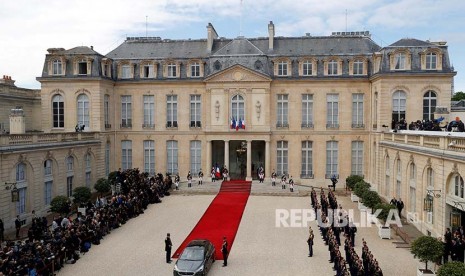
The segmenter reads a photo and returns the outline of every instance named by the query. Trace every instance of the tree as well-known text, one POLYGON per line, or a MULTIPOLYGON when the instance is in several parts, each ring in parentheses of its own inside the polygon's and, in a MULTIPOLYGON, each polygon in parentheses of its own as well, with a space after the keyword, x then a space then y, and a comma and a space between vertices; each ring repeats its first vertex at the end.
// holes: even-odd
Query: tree
POLYGON ((355 184, 361 181, 363 181, 363 176, 355 175, 351 175, 346 178, 346 185, 350 190, 354 190, 355 186, 355 184))
POLYGON ((461 276, 465 275, 465 264, 461 262, 453 261, 451 262, 446 263, 440 267, 437 273, 438 276, 461 276))
POLYGON ((99 192, 102 197, 102 194, 108 193, 111 189, 110 183, 109 180, 108 180, 104 178, 99 178, 101 179, 98 179, 94 186, 94 189, 98 192, 99 192))
POLYGON ((422 236, 413 241, 411 247, 411 251, 414 255, 414 257, 419 259, 421 262, 425 262, 426 265, 424 270, 428 270, 428 261, 436 262, 436 261, 440 260, 443 255, 444 251, 444 246, 442 242, 435 238, 430 236, 422 236))
POLYGON ((81 204, 85 204, 89 202, 91 198, 91 190, 87 187, 76 187, 73 191, 74 203, 78 205, 78 206, 81 204))
POLYGON ((381 200, 377 192, 367 190, 369 191, 364 192, 362 196, 362 200, 363 204, 369 208, 373 209, 377 204, 381 203, 381 200))
POLYGON ((457 91, 459 92, 454 93, 451 99, 453 101, 461 101, 459 100, 465 99, 465 93, 461 91, 457 91))
POLYGON ((62 214, 66 214, 70 212, 70 202, 68 197, 64 196, 57 196, 53 198, 50 204, 51 206, 51 211, 57 213, 62 214))
POLYGON ((363 198, 364 193, 368 192, 370 187, 370 184, 362 180, 362 181, 359 182, 355 184, 354 191, 354 192, 359 198, 363 198))
POLYGON ((379 203, 374 206, 375 211, 381 209, 382 211, 380 213, 377 217, 378 219, 383 221, 384 222, 386 221, 390 211, 392 209, 396 210, 397 208, 394 206, 390 204, 384 203, 379 203))

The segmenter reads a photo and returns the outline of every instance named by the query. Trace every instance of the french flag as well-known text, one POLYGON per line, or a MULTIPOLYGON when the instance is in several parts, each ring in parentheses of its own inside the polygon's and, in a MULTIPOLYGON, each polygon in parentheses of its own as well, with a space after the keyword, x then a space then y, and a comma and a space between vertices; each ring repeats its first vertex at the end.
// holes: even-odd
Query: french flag
POLYGON ((242 120, 240 117, 238 124, 236 128, 236 132, 238 129, 242 129, 242 120))
POLYGON ((245 129, 245 120, 241 120, 241 128, 244 129, 245 129))
POLYGON ((231 129, 235 129, 236 128, 237 130, 236 125, 236 121, 234 117, 232 117, 231 120, 231 129))

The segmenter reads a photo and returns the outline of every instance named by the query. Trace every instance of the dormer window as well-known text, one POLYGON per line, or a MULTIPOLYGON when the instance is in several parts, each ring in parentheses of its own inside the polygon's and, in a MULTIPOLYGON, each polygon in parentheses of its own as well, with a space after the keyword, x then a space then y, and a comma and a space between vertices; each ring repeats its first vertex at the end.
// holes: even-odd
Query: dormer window
POLYGON ((122 65, 121 70, 121 78, 126 79, 130 78, 131 76, 130 72, 131 70, 130 65, 125 64, 127 65, 122 65))
POLYGON ((307 60, 305 61, 304 61, 302 65, 303 66, 302 70, 303 68, 302 75, 305 76, 310 76, 312 75, 313 67, 311 62, 307 60))
POLYGON ((426 55, 426 70, 436 70, 437 68, 437 54, 435 53, 429 53, 427 54, 426 55))
POLYGON ((353 62, 353 75, 361 75, 365 74, 362 72, 364 71, 363 68, 363 61, 359 60, 357 60, 353 62))
POLYGON ((148 64, 147 64, 143 66, 143 77, 146 78, 154 78, 154 65, 148 64))
POLYGON ((328 68, 327 75, 337 75, 338 73, 338 64, 336 60, 330 60, 328 63, 328 68))
POLYGON ((89 74, 87 72, 87 62, 84 60, 82 60, 78 62, 78 75, 85 75, 89 74))
POLYGON ((169 63, 167 66, 167 73, 168 73, 167 77, 170 78, 176 78, 177 76, 177 65, 174 63, 169 63))
POLYGON ((53 60, 52 65, 52 69, 53 75, 62 75, 62 64, 61 60, 53 60))
POLYGON ((196 62, 195 62, 190 65, 191 73, 191 77, 200 77, 200 63, 196 62))
POLYGON ((398 70, 405 70, 406 68, 406 57, 405 53, 396 53, 394 59, 395 65, 395 69, 398 70))
POLYGON ((317 60, 313 58, 304 57, 304 58, 299 59, 299 76, 306 76, 304 77, 311 76, 316 76, 317 72, 317 60))
POLYGON ((111 78, 111 72, 112 70, 111 61, 110 59, 104 58, 101 63, 102 71, 102 76, 111 78))
POLYGON ((288 76, 288 63, 285 61, 282 61, 278 62, 278 70, 277 75, 280 76, 288 76))
POLYGON ((84 76, 86 75, 90 75, 91 73, 91 67, 93 59, 89 57, 85 57, 79 56, 81 57, 75 57, 75 58, 73 62, 74 75, 84 76))

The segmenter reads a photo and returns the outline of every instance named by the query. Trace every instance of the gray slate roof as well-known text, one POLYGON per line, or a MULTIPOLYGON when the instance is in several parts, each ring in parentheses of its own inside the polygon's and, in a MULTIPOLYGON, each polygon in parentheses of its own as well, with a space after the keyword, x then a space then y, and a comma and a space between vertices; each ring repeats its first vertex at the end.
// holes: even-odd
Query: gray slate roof
POLYGON ((226 55, 263 55, 264 53, 258 48, 248 40, 242 37, 240 37, 231 41, 213 54, 213 56, 226 55))
POLYGON ((429 46, 433 46, 435 45, 429 42, 411 38, 403 38, 394 43, 388 46, 391 47, 408 47, 429 46))
POLYGON ((85 46, 79 46, 70 49, 63 52, 65 54, 83 55, 102 55, 89 47, 85 46))

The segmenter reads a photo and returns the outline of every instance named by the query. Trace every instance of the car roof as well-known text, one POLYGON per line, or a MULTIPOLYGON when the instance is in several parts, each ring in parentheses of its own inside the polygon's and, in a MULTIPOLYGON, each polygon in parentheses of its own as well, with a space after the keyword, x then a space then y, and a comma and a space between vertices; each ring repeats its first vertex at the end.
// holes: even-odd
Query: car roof
POLYGON ((208 240, 194 240, 190 241, 188 245, 187 246, 187 247, 198 246, 207 246, 205 245, 212 243, 208 240))

